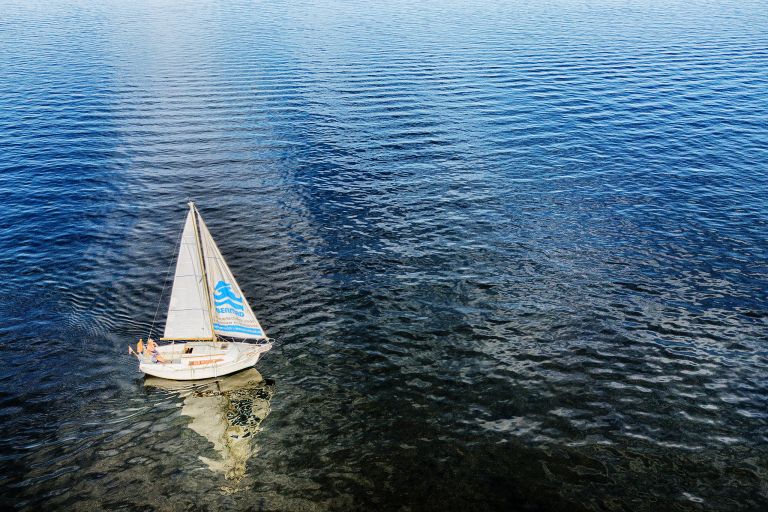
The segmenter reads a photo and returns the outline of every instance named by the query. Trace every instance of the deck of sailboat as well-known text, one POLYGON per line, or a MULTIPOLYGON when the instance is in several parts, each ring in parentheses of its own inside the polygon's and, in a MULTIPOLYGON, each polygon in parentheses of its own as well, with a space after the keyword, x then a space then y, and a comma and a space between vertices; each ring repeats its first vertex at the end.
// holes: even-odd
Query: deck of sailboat
POLYGON ((209 342, 192 341, 184 343, 175 343, 168 345, 160 346, 158 350, 165 359, 167 364, 182 364, 190 362, 201 362, 206 359, 225 358, 232 359, 232 355, 229 342, 209 342))
POLYGON ((163 357, 164 362, 154 362, 148 358, 144 358, 141 362, 140 367, 142 371, 150 375, 177 380, 193 380, 231 373, 254 365, 262 353, 267 351, 273 346, 269 343, 256 344, 240 342, 217 342, 198 342, 178 343, 158 347, 159 355, 163 357))

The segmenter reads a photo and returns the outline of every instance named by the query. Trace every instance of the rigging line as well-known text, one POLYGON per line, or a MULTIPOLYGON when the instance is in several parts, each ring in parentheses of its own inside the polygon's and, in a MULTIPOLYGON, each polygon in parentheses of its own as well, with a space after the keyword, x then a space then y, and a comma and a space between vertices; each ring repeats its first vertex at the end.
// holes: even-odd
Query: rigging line
MULTIPOLYGON (((152 323, 148 333, 147 338, 151 337, 156 321, 160 306, 162 302, 165 290, 167 286, 170 270, 176 258, 171 258, 168 266, 160 297, 154 314, 152 323)), ((182 226, 177 239, 173 254, 178 254, 178 251, 183 234, 184 228, 186 224, 186 220, 182 225, 182 226)))

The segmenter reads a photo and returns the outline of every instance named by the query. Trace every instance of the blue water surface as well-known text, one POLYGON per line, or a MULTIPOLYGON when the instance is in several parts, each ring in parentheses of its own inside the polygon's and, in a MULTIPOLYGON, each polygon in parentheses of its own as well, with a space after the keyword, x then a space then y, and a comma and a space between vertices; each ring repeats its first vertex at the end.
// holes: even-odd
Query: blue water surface
POLYGON ((380 1, 0 1, 0 500, 4 508, 27 510, 765 510, 768 505, 768 12, 763 1, 710 0, 380 1), (162 329, 174 248, 190 197, 195 200, 261 323, 278 344, 256 367, 275 386, 245 458, 244 474, 215 470, 220 441, 248 419, 254 400, 229 397, 235 411, 218 416, 230 433, 206 437, 194 416, 207 409, 179 390, 147 386, 125 346, 162 329))

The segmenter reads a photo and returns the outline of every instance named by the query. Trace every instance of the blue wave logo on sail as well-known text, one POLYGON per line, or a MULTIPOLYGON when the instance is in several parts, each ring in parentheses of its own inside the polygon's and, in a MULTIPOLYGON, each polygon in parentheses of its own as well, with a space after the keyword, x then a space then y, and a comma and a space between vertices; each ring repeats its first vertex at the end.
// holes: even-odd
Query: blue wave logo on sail
POLYGON ((238 297, 228 282, 220 281, 215 285, 214 302, 217 313, 222 314, 234 314, 240 317, 244 316, 244 302, 242 297, 238 297))

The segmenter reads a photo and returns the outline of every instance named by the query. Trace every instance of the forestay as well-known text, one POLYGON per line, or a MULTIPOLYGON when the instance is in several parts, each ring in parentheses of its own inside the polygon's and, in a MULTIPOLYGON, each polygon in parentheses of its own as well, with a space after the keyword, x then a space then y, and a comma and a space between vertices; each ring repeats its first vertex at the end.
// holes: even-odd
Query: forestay
POLYGON ((180 245, 172 291, 164 334, 164 338, 175 339, 212 339, 211 324, 208 302, 206 296, 200 257, 195 230, 194 210, 190 209, 186 219, 180 245))
POLYGON ((215 333, 226 337, 258 339, 267 337, 264 332, 223 257, 201 217, 198 215, 202 249, 208 281, 208 287, 212 296, 213 309, 211 315, 215 333))

